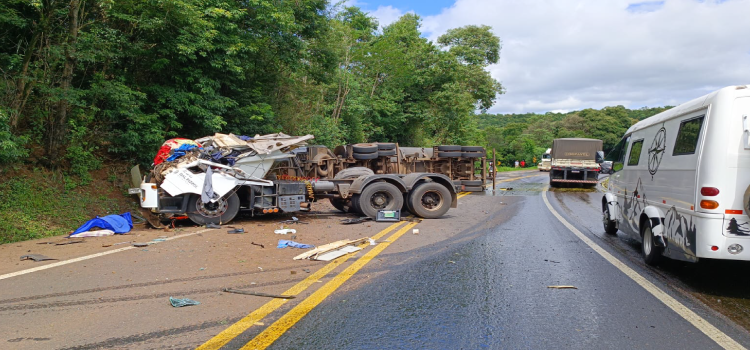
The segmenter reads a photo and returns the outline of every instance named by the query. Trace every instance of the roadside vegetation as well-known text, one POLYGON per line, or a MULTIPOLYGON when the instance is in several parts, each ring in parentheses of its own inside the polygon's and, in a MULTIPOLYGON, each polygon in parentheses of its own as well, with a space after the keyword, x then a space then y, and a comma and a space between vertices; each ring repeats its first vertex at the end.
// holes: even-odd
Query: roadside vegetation
POLYGON ((541 155, 552 145, 552 141, 557 138, 585 138, 602 139, 605 152, 615 145, 620 139, 628 128, 636 122, 664 111, 672 107, 643 108, 634 110, 628 109, 622 106, 604 107, 602 110, 588 109, 564 113, 526 114, 482 114, 478 116, 478 126, 481 130, 481 137, 489 149, 495 149, 499 164, 511 164, 516 161, 524 160, 528 166, 536 166, 536 162, 540 161, 541 155))
MULTIPOLYGON (((10 178, 0 183, 0 244, 67 234, 94 216, 99 215, 117 214, 135 209, 137 205, 133 199, 126 196, 127 192, 126 177, 115 175, 115 171, 100 170, 92 174, 95 179, 85 186, 73 186, 74 180, 70 176, 40 168, 35 168, 31 170, 4 175, 10 178)), ((124 168, 116 170, 124 172, 124 168)))

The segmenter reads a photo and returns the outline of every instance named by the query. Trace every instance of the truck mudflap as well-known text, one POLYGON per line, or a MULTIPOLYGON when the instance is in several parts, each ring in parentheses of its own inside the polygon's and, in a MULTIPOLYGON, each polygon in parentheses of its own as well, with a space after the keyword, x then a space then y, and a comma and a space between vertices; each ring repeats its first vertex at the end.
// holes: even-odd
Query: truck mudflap
POLYGON ((598 180, 582 180, 564 179, 552 179, 549 181, 553 182, 557 182, 574 183, 578 183, 597 184, 598 182, 598 180))

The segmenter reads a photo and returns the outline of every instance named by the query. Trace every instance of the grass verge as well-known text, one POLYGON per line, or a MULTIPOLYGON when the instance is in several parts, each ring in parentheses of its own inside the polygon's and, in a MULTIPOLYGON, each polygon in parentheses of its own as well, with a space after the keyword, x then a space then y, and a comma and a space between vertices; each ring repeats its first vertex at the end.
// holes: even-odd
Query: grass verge
POLYGON ((92 174, 94 179, 89 185, 71 188, 69 178, 61 174, 39 169, 26 170, 18 174, 11 175, 3 174, 6 178, 0 185, 0 244, 68 234, 93 217, 126 212, 135 208, 135 201, 127 197, 127 176, 116 176, 111 169, 92 174))

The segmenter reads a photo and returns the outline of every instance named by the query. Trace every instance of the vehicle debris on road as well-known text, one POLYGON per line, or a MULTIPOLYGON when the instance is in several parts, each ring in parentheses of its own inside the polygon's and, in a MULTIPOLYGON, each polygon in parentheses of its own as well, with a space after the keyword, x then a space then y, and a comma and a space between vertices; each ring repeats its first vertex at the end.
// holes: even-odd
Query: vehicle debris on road
POLYGON ((96 230, 86 231, 75 234, 72 234, 68 237, 73 238, 94 237, 100 237, 111 236, 115 234, 116 233, 112 230, 107 229, 104 229, 100 230, 96 230))
POLYGON ((289 233, 293 233, 292 234, 296 233, 296 230, 294 229, 281 229, 273 231, 275 232, 273 233, 277 234, 281 234, 285 235, 289 233))
POLYGON ((85 239, 65 239, 60 241, 40 242, 36 244, 46 244, 50 245, 53 244, 57 246, 62 245, 66 245, 79 243, 83 243, 85 239))
POLYGON ((284 248, 288 247, 304 249, 314 248, 315 246, 307 244, 304 244, 296 242, 289 240, 279 240, 277 247, 278 248, 284 248))
POLYGON ((373 219, 369 217, 362 217, 360 218, 354 218, 344 219, 340 220, 343 225, 357 224, 362 223, 366 221, 370 221, 373 219))
POLYGON ((288 299, 293 299, 297 297, 290 295, 280 295, 270 294, 258 292, 247 291, 234 289, 225 288, 223 291, 229 293, 258 296, 267 297, 277 298, 288 299))
POLYGON ((21 255, 20 261, 27 260, 33 260, 36 262, 50 260, 59 260, 54 258, 50 258, 46 256, 38 254, 30 254, 22 256, 21 255))
POLYGON ((251 245, 260 246, 261 248, 265 248, 263 244, 252 242, 251 241, 251 245))
POLYGON ((240 234, 245 232, 243 228, 236 228, 238 229, 228 230, 227 233, 230 234, 240 234))
POLYGON ((169 300, 171 305, 174 307, 182 307, 187 306, 198 305, 201 303, 200 302, 187 298, 180 299, 176 298, 174 298, 170 296, 169 300))
POLYGON ((549 286, 546 288, 557 289, 578 289, 577 287, 569 285, 552 285, 554 286, 549 286))
POLYGON ((363 249, 355 246, 364 242, 369 242, 370 238, 368 237, 352 240, 342 240, 320 246, 316 248, 301 254, 293 258, 294 260, 313 259, 311 260, 329 261, 338 257, 363 249))

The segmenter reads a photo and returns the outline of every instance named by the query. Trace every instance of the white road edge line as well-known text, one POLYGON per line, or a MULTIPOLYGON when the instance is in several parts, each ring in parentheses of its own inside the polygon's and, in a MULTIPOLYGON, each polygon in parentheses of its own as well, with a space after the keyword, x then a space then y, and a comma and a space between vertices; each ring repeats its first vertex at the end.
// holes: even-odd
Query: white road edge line
POLYGON ((743 346, 711 324, 700 316, 672 297, 619 260, 583 234, 554 210, 547 198, 547 186, 542 193, 543 200, 550 211, 556 218, 580 239, 596 252, 663 303, 694 326, 719 345, 725 349, 746 349, 743 346))
MULTIPOLYGON (((126 247, 108 251, 85 256, 62 261, 24 270, 19 271, 2 275, 0 275, 0 280, 14 277, 30 273, 44 270, 73 263, 91 259, 137 248, 133 246, 126 247)), ((206 229, 190 233, 174 236, 165 239, 166 241, 190 236, 202 233, 207 231, 210 229, 206 229)))

